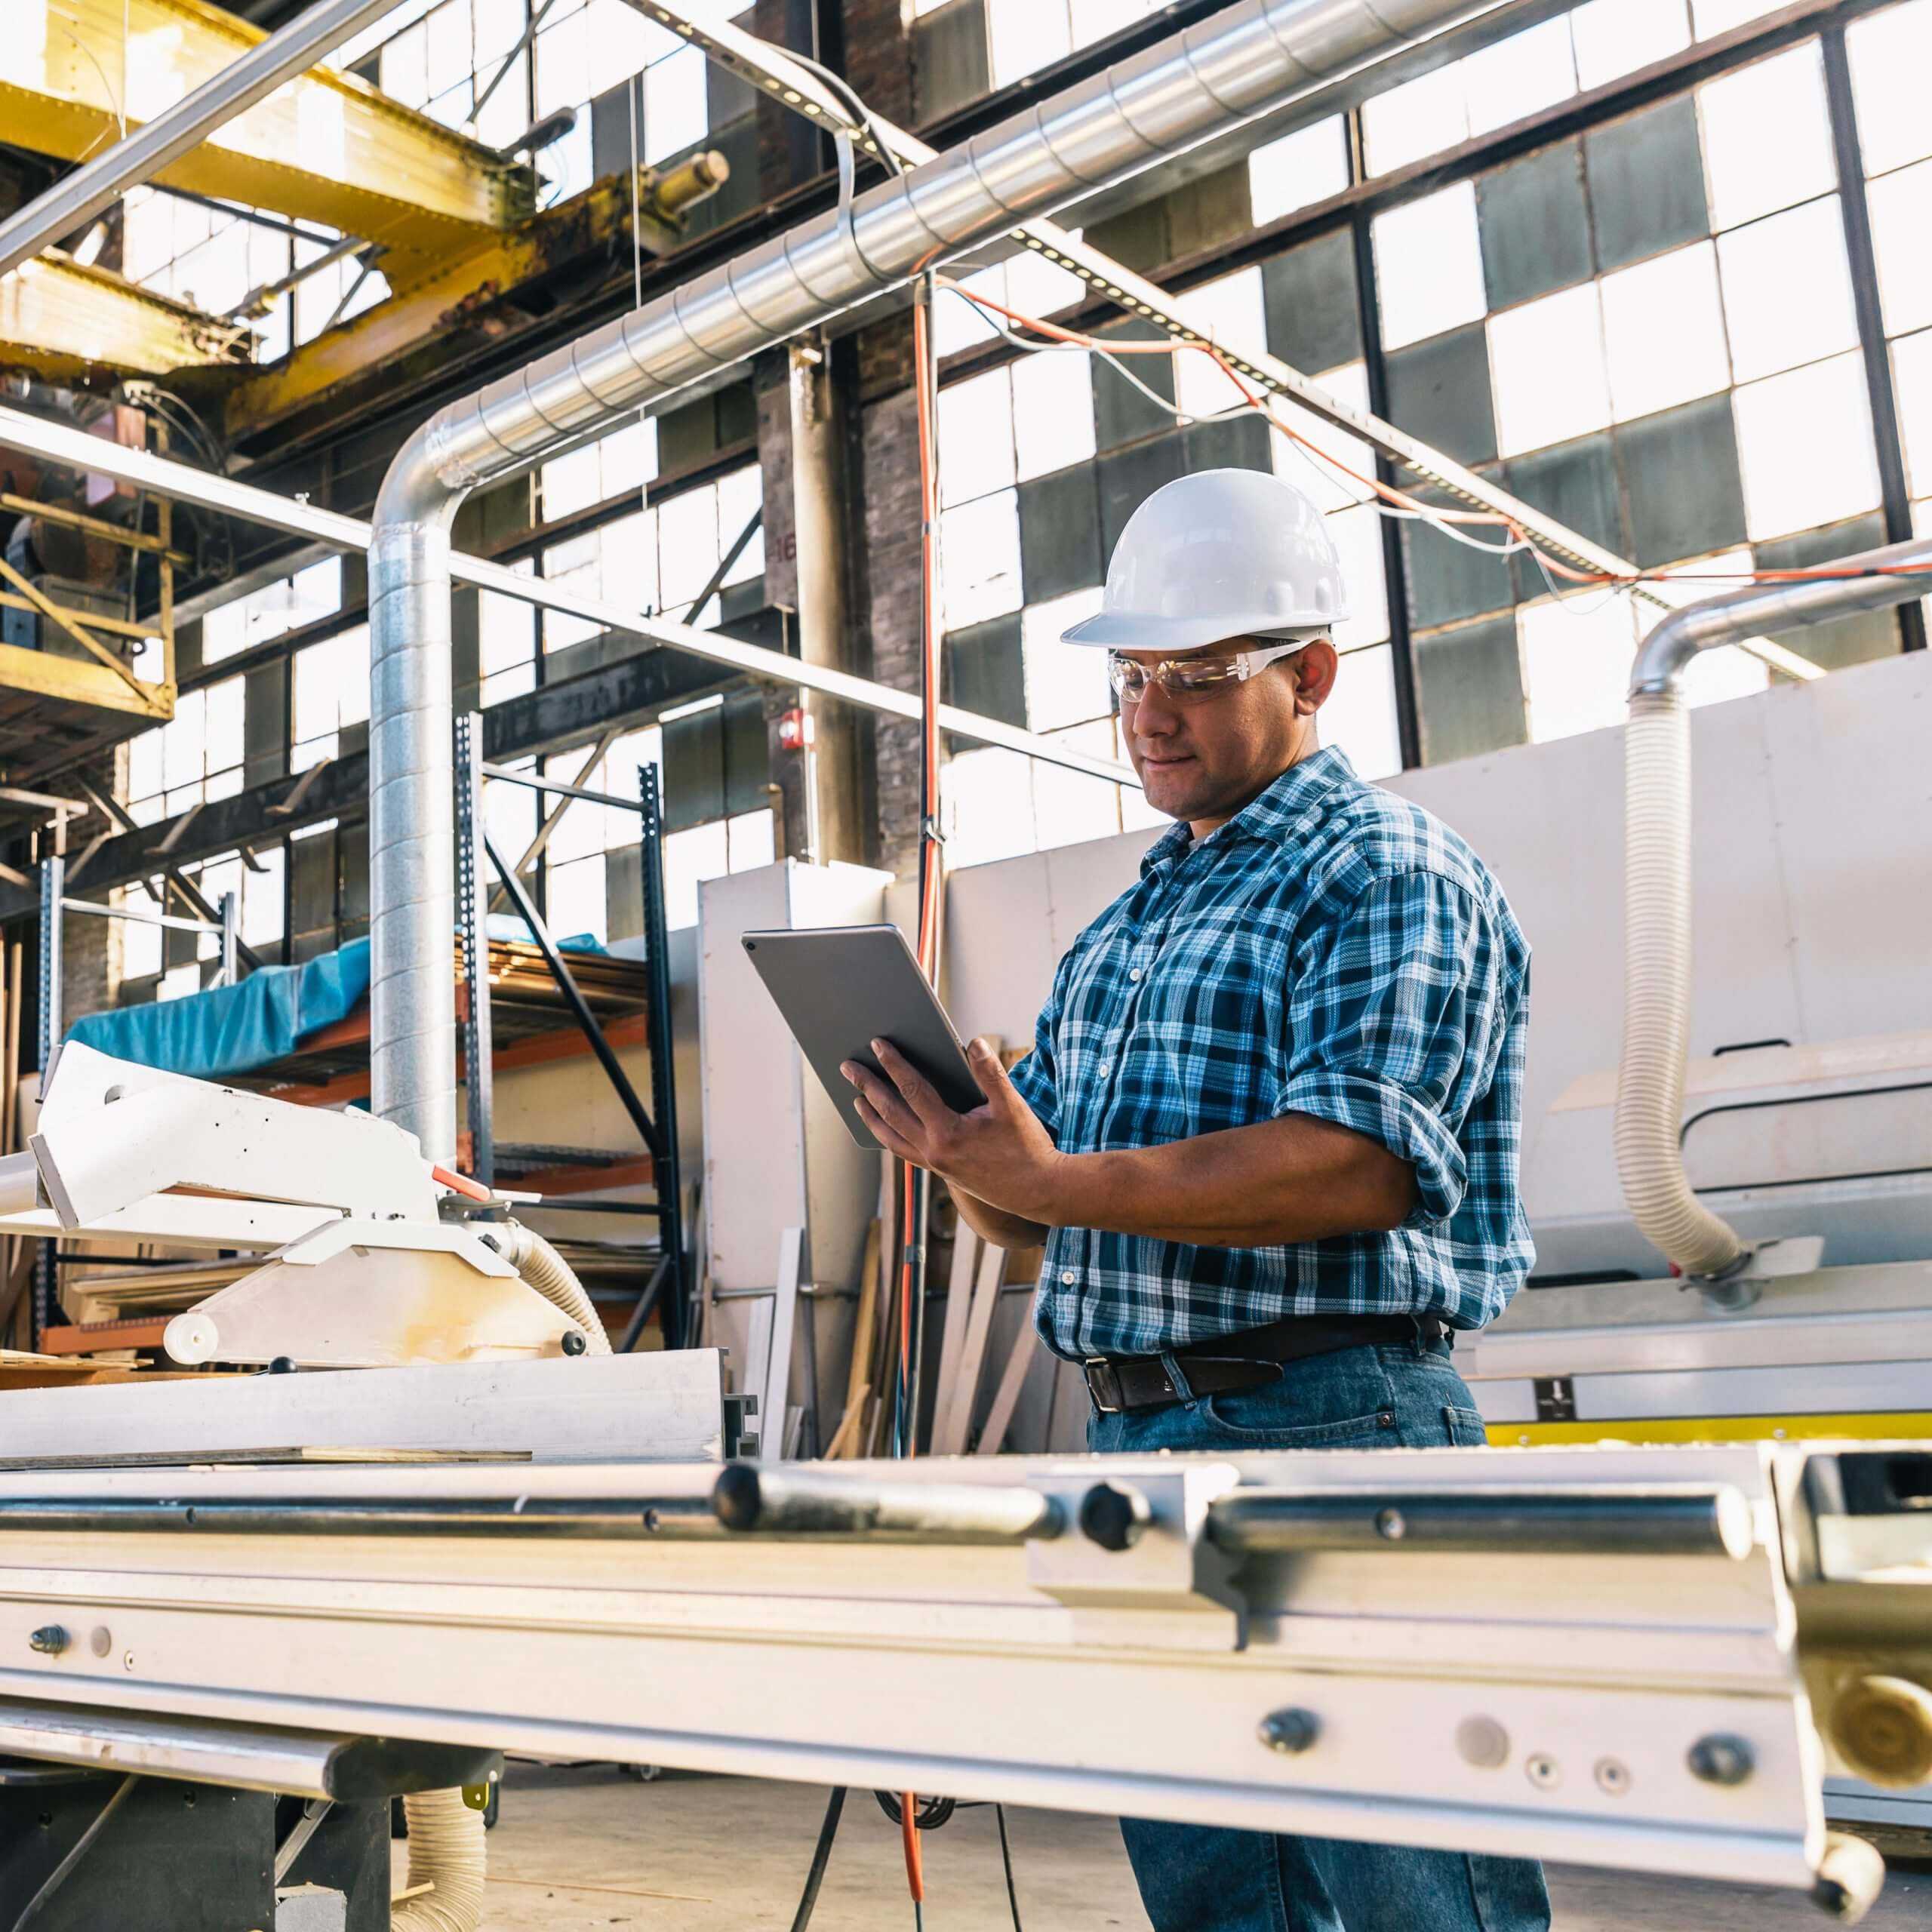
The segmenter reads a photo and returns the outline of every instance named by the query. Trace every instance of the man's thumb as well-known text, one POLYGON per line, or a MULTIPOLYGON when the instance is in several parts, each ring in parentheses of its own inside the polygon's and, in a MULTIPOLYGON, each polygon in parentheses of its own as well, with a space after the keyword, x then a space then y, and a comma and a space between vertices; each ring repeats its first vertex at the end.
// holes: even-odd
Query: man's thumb
POLYGON ((974 1037, 968 1048, 969 1064, 984 1094, 989 1101, 999 1098, 1012 1090, 998 1051, 992 1041, 985 1036, 974 1037))

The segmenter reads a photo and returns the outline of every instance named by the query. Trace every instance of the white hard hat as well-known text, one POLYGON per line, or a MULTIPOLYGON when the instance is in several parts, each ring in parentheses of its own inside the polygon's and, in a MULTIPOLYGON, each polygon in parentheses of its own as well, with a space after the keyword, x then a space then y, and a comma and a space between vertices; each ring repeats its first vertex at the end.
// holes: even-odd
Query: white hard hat
POLYGON ((1112 553, 1100 611, 1063 632, 1063 641, 1123 650, 1192 651, 1244 635, 1281 638, 1321 633, 1348 615, 1339 560, 1322 514, 1303 492, 1270 474, 1225 468, 1198 472, 1167 484, 1145 500, 1131 518, 1112 553))

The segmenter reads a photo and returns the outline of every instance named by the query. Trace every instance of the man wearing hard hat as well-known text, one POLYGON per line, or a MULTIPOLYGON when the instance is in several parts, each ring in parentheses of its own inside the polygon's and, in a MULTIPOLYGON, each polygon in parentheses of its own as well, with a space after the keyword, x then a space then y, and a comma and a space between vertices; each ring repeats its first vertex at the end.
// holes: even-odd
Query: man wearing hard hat
MULTIPOLYGON (((1032 1054, 1008 1075, 982 1042, 972 1055, 986 1104, 959 1115, 882 1042, 891 1084, 851 1066, 867 1124, 888 1149, 944 1177, 965 1220, 1004 1247, 1046 1247, 1035 1318, 1048 1347, 1083 1366, 1093 1401, 1089 1441, 1099 1451, 1239 1451, 1482 1444, 1484 1424, 1451 1359, 1451 1337, 1495 1318, 1534 1259, 1516 1186, 1530 950, 1499 888, 1469 846, 1427 812, 1357 777, 1340 749, 1319 746, 1317 718, 1339 675, 1331 627, 1346 614, 1338 561, 1321 514, 1301 493, 1270 475, 1226 469, 1187 476, 1156 491, 1131 519, 1112 557, 1101 612, 1066 632, 1066 642, 1107 648, 1126 743, 1150 804, 1177 821, 1143 859, 1140 881, 1083 931, 1059 965, 1032 1054)), ((1550 1920, 1540 1869, 1521 1861, 1128 1820, 1121 1828, 1156 1932, 1542 1932, 1550 1920)))

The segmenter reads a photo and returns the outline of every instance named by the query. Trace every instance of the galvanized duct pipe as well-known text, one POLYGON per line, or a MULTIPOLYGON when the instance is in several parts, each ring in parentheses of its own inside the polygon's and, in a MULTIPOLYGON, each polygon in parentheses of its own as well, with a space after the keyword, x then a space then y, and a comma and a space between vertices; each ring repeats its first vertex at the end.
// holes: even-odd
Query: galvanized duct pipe
MULTIPOLYGON (((1691 770, 1689 720, 1680 685, 1684 669, 1697 652, 1761 633, 1777 634, 1853 614, 1903 603, 1932 589, 1926 577, 1891 574, 1750 586, 1687 607, 1667 617, 1646 639, 1633 668, 1626 744, 1625 1021, 1613 1138, 1624 1199, 1640 1231, 1684 1274, 1710 1278, 1735 1272, 1750 1254, 1749 1244, 1697 1199, 1685 1175, 1681 1140, 1691 977, 1691 770)), ((1920 540, 1844 558, 1836 568, 1852 571, 1932 566, 1932 540, 1920 540)))
POLYGON ((1229 127, 1414 46, 1447 26, 1494 10, 1497 0, 1246 0, 812 221, 688 284, 436 414, 395 457, 378 499, 370 553, 372 1100, 376 1112, 417 1133, 429 1158, 449 1160, 455 1146, 449 641, 450 525, 466 494, 907 279, 921 267, 971 248, 1018 221, 1130 176, 1229 127))

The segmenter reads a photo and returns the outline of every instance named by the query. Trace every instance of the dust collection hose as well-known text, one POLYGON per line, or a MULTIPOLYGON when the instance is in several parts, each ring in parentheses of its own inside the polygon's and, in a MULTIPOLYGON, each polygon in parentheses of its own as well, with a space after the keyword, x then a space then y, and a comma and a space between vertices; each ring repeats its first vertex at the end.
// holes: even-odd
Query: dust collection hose
POLYGON ((584 1334, 588 1354, 608 1355, 612 1352, 608 1334, 591 1299, 572 1269, 547 1239, 512 1220, 490 1231, 494 1245, 517 1270, 525 1283, 561 1310, 584 1334))
MULTIPOLYGON (((405 1797, 403 1804, 408 1829, 410 1887, 428 1882, 432 1889, 397 1906, 392 1918, 393 1932, 475 1932, 481 1921, 485 1889, 486 1842, 484 1814, 466 1805, 459 1789, 446 1789, 405 1797)), ((528 1286, 559 1309, 584 1334, 589 1353, 608 1355, 612 1351, 602 1322, 579 1278, 547 1240, 512 1220, 492 1231, 500 1251, 528 1286)))
POLYGON ((1685 1274, 1713 1277, 1734 1266, 1749 1251, 1735 1231, 1698 1201, 1685 1174, 1680 1143, 1690 999, 1691 939, 1691 775, 1689 716, 1675 679, 1663 689, 1632 693, 1626 740, 1625 1011, 1623 1044, 1613 1134, 1624 1198, 1641 1233, 1685 1274))
POLYGON ((419 1897, 406 1899, 393 1909, 391 1932, 475 1932, 481 1919, 485 1887, 486 1847, 485 1814, 467 1806, 460 1789, 445 1789, 405 1796, 403 1801, 408 1832, 408 1886, 429 1883, 432 1888, 419 1897))

